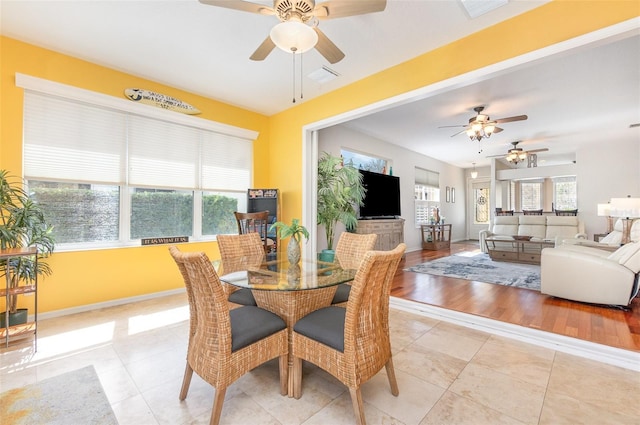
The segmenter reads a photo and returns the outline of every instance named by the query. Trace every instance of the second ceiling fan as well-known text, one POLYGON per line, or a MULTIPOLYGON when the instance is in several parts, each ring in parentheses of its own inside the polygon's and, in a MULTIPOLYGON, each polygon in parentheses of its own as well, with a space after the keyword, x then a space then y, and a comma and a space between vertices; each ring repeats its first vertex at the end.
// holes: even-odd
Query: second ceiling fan
POLYGON ((281 22, 273 28, 268 36, 251 56, 251 60, 260 61, 265 59, 276 46, 290 53, 301 53, 313 47, 328 61, 332 64, 337 63, 346 56, 318 27, 318 20, 332 19, 383 11, 386 7, 386 0, 370 0, 364 1, 342 0, 327 1, 316 5, 315 0, 273 0, 273 8, 262 4, 238 0, 198 0, 204 4, 265 15, 275 15, 281 22), (293 40, 294 44, 283 44, 282 41, 285 37, 289 42, 293 40), (310 46, 302 50, 297 47, 297 41, 301 45, 310 46), (283 26, 284 22, 289 25, 283 26))
POLYGON ((522 141, 514 141, 516 142, 511 142, 512 148, 510 148, 506 154, 495 155, 487 156, 487 158, 498 157, 502 157, 509 162, 516 164, 526 159, 532 154, 540 152, 544 152, 548 151, 548 148, 537 149, 526 151, 517 146, 522 141))
POLYGON ((464 132, 468 135, 470 139, 479 141, 483 138, 489 138, 492 134, 500 132, 504 130, 496 125, 499 124, 529 119, 527 115, 520 115, 492 120, 488 115, 482 113, 485 107, 483 106, 478 106, 472 109, 478 114, 474 117, 470 118, 468 124, 460 125, 442 126, 438 128, 462 127, 464 128, 450 137, 454 137, 464 132))

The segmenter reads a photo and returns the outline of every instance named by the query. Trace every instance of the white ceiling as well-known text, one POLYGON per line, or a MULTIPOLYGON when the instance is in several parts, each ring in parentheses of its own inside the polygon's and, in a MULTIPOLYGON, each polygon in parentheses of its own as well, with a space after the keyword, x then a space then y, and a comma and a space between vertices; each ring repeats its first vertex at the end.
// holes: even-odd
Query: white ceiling
MULTIPOLYGON (((3 35, 197 94, 268 115, 282 111, 292 106, 292 56, 276 48, 264 61, 256 62, 247 59, 277 23, 277 18, 200 4, 197 0, 111 0, 40 1, 0 0, 0 30, 3 35)), ((550 148, 549 153, 571 159, 579 143, 605 142, 613 138, 630 137, 640 140, 640 129, 628 129, 629 124, 640 122, 640 38, 635 30, 635 37, 596 49, 584 48, 572 56, 563 55, 495 77, 354 121, 348 124, 376 137, 462 167, 487 164, 486 156, 506 152, 511 141, 522 140, 524 149, 550 148), (527 113, 528 121, 505 123, 503 132, 492 137, 481 153, 463 134, 452 138, 457 129, 437 129, 444 125, 464 124, 475 114, 472 109, 478 105, 486 105, 486 111, 493 119, 527 113)), ((319 27, 347 56, 341 61, 330 66, 315 50, 303 55, 304 76, 325 65, 340 74, 339 78, 321 85, 304 77, 304 100, 296 99, 298 104, 363 78, 484 28, 542 5, 548 1, 516 0, 477 18, 471 20, 457 0, 389 0, 384 12, 323 21, 319 27)), ((253 1, 270 5, 270 1, 253 1)))

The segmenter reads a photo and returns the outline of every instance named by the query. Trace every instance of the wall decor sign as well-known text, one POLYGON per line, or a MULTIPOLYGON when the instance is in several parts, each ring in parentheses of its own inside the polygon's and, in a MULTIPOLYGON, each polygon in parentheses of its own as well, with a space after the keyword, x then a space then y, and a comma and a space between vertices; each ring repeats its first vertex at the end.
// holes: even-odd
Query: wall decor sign
POLYGON ((172 244, 173 243, 184 243, 189 242, 189 236, 182 236, 178 237, 170 237, 148 238, 141 238, 141 245, 145 246, 146 245, 172 244))
POLYGON ((198 114, 202 112, 191 105, 176 98, 148 90, 136 88, 128 88, 124 90, 125 97, 132 101, 155 106, 164 109, 191 115, 198 114))

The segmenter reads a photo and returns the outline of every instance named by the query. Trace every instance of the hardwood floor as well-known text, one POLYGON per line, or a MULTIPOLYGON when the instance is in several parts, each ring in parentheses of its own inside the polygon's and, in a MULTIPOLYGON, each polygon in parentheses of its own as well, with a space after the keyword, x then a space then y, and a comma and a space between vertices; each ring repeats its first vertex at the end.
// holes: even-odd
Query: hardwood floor
POLYGON ((486 283, 403 271, 404 268, 460 252, 479 250, 477 242, 469 241, 462 243, 452 243, 450 250, 433 251, 425 250, 407 253, 398 268, 391 291, 392 296, 527 327, 606 345, 638 352, 640 351, 640 297, 635 297, 629 311, 575 302, 543 295, 536 291, 486 283))

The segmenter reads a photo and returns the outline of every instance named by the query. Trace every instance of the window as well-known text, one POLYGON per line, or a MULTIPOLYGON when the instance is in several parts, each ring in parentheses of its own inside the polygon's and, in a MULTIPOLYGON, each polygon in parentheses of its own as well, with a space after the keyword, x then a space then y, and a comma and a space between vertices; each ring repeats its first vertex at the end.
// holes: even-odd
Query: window
POLYGON ((179 114, 158 117, 152 112, 145 116, 126 110, 59 97, 25 89, 24 116, 24 173, 34 200, 41 204, 49 221, 53 224, 57 244, 64 249, 130 245, 142 238, 156 237, 189 236, 197 240, 211 238, 217 234, 237 232, 233 211, 246 209, 246 192, 251 182, 252 140, 206 128, 217 124, 192 117, 184 118, 179 114))
POLYGON ((355 168, 385 174, 392 174, 392 171, 387 160, 361 153, 354 152, 349 150, 341 149, 341 155, 345 164, 351 163, 355 168))
POLYGON ((553 179, 553 196, 554 208, 560 210, 566 210, 577 209, 577 197, 576 176, 570 176, 568 177, 559 177, 553 179))
POLYGON ((435 209, 440 207, 439 173, 419 168, 415 168, 415 225, 418 227, 423 224, 430 224, 434 216, 435 209))
POLYGON ((521 206, 522 210, 529 210, 542 209, 542 187, 543 183, 540 181, 521 181, 521 206))

